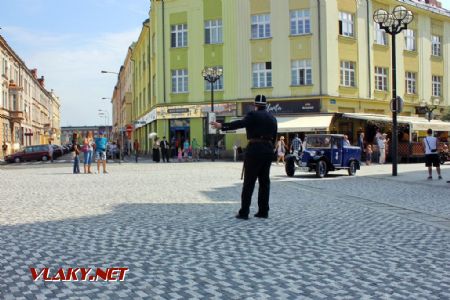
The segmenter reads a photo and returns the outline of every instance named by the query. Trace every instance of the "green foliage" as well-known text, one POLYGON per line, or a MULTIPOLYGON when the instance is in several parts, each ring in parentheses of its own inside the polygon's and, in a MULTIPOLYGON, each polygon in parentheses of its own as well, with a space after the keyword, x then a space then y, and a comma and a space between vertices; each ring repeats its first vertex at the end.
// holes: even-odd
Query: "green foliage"
POLYGON ((445 113, 442 115, 441 120, 444 121, 450 121, 450 109, 447 109, 445 113))

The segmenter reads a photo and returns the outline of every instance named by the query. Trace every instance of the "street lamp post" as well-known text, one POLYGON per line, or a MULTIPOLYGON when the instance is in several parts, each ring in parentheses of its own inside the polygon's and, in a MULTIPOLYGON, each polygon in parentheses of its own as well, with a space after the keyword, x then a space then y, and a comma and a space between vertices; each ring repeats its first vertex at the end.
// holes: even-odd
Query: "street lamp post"
POLYGON ((429 122, 431 122, 432 116, 433 118, 432 112, 436 109, 438 108, 440 101, 438 98, 435 98, 432 102, 431 106, 430 104, 429 104, 424 100, 423 99, 420 103, 420 107, 425 111, 429 122))
POLYGON ((407 25, 413 21, 413 14, 403 6, 400 5, 395 7, 391 13, 387 12, 386 10, 380 9, 374 12, 373 18, 380 28, 392 36, 392 101, 395 103, 392 106, 392 124, 393 122, 392 131, 392 176, 397 176, 397 168, 398 138, 397 134, 398 130, 397 125, 397 115, 400 104, 397 97, 396 84, 396 35, 406 28, 407 30, 407 25))
POLYGON ((110 139, 110 134, 109 127, 108 123, 109 125, 109 113, 108 111, 99 109, 98 112, 99 112, 99 116, 101 116, 105 117, 105 124, 107 132, 108 140, 110 139), (106 121, 107 119, 107 123, 106 121))
MULTIPOLYGON (((202 72, 202 77, 203 75, 204 79, 210 83, 211 95, 211 110, 210 114, 214 119, 214 83, 218 81, 221 77, 224 71, 220 68, 214 67, 205 67, 202 72)), ((211 160, 214 161, 215 159, 215 135, 211 134, 210 138, 211 160)), ((216 133, 217 135, 217 130, 216 133)))
MULTIPOLYGON (((122 101, 121 96, 121 86, 120 73, 116 72, 102 70, 101 73, 106 74, 114 74, 118 75, 118 87, 119 103, 122 101)), ((123 138, 124 130, 123 126, 121 126, 120 131, 119 129, 120 133, 121 145, 119 153, 119 163, 123 158, 124 141, 123 138)), ((109 98, 103 97, 102 99, 111 99, 109 98)), ((122 124, 121 125, 125 125, 123 124, 122 124)))

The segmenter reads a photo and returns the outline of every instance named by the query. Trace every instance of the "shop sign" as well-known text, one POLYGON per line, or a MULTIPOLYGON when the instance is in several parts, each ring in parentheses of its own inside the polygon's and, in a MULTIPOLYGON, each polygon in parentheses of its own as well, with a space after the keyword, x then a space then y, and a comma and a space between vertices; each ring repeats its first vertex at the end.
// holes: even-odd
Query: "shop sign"
MULTIPOLYGON (((309 100, 285 101, 269 101, 267 105, 267 111, 275 115, 290 114, 316 113, 320 113, 320 99, 313 99, 309 100)), ((243 112, 246 113, 254 109, 253 103, 243 103, 243 112)))
MULTIPOLYGON (((214 111, 216 114, 216 116, 236 116, 237 112, 237 107, 236 103, 223 103, 219 104, 215 104, 214 107, 214 111)), ((211 112, 211 105, 203 105, 202 108, 202 112, 206 117, 207 113, 211 112)))
POLYGON ((189 108, 169 108, 168 110, 167 108, 167 113, 170 114, 188 113, 189 113, 189 108))
POLYGON ((156 109, 154 109, 136 121, 135 122, 135 127, 136 129, 144 126, 156 120, 156 116, 157 114, 156 109))

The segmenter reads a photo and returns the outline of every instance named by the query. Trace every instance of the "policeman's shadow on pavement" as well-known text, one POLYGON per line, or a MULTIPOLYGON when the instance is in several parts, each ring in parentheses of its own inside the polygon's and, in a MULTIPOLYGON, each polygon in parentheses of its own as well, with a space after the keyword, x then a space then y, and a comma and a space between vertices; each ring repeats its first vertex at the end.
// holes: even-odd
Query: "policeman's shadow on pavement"
POLYGON ((302 174, 300 173, 296 173, 293 177, 289 177, 286 175, 272 175, 271 178, 274 181, 278 180, 295 179, 301 179, 313 181, 317 181, 329 179, 345 177, 349 177, 349 176, 343 173, 344 174, 335 173, 331 174, 327 174, 324 178, 318 178, 314 175, 311 173, 306 173, 302 174))

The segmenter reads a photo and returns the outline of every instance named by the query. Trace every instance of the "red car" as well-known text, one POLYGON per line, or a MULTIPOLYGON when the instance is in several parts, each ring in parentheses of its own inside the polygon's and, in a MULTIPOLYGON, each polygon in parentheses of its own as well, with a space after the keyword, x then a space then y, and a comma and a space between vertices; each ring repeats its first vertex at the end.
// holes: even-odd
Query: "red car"
POLYGON ((48 145, 35 145, 33 146, 27 146, 23 148, 17 152, 13 154, 9 155, 5 157, 5 161, 10 162, 15 162, 17 163, 23 161, 39 160, 46 161, 49 159, 48 149, 48 145))

